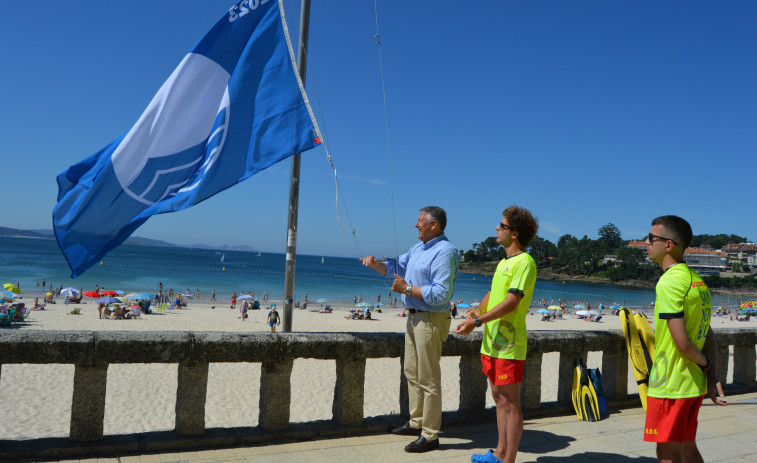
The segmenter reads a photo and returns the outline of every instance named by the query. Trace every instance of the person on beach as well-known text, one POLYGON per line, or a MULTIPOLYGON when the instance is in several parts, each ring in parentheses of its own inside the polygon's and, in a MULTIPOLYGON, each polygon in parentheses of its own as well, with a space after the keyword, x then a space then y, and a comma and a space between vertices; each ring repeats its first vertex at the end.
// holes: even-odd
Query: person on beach
POLYGON ((247 317, 248 309, 248 305, 246 301, 243 304, 242 308, 241 306, 241 319, 243 323, 247 317))
POLYGON ((229 308, 233 309, 236 307, 236 303, 237 297, 236 292, 234 292, 231 298, 231 307, 229 308))
POLYGON ((215 290, 213 289, 211 295, 211 299, 209 300, 213 301, 216 301, 215 294, 215 290))
POLYGON ((361 258, 362 264, 394 280, 391 290, 402 294, 403 301, 409 314, 406 326, 404 362, 404 371, 408 384, 410 420, 390 431, 394 434, 420 436, 404 448, 405 452, 418 453, 439 448, 438 434, 441 426, 442 406, 442 390, 440 361, 442 344, 448 337, 451 321, 449 306, 459 271, 459 252, 444 234, 447 221, 445 210, 434 205, 421 209, 415 226, 418 230, 420 241, 407 252, 396 259, 381 262, 373 256, 361 258))
POLYGON ((648 258, 659 265, 664 272, 656 285, 655 314, 655 357, 650 373, 644 441, 657 443, 656 453, 659 462, 704 462, 695 443, 698 421, 697 416, 706 393, 716 405, 725 406, 723 389, 717 375, 718 366, 717 345, 715 334, 710 326, 711 318, 711 293, 701 277, 684 263, 683 255, 693 236, 690 224, 679 216, 667 215, 654 219, 646 241, 648 258))
POLYGON ((536 279, 536 264, 532 257, 524 251, 538 231, 538 221, 528 210, 514 205, 504 210, 502 222, 496 226, 496 241, 506 248, 506 256, 498 265, 492 281, 491 288, 478 307, 469 310, 466 319, 454 329, 457 334, 466 335, 484 324, 484 333, 481 349, 482 371, 488 377, 496 409, 498 436, 497 448, 489 450, 487 454, 473 454, 471 462, 501 463, 514 463, 523 431, 523 418, 520 403, 520 388, 523 376, 527 344, 526 317, 533 295, 536 279))
POLYGON ((276 325, 280 324, 281 320, 279 315, 276 309, 275 303, 271 308, 270 312, 268 314, 267 319, 267 323, 270 328, 271 333, 276 331, 276 325))

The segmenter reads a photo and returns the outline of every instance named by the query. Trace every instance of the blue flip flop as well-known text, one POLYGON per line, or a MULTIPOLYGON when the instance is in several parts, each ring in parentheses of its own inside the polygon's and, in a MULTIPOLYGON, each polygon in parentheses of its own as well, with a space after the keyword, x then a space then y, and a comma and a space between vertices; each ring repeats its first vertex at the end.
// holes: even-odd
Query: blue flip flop
POLYGON ((471 460, 472 463, 503 463, 498 458, 493 455, 493 450, 490 449, 487 454, 476 454, 472 455, 471 460))

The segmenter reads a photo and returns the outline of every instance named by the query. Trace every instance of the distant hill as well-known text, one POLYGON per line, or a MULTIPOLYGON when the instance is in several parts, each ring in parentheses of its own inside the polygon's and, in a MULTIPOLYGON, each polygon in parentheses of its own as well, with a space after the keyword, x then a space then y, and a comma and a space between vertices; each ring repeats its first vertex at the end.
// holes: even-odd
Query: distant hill
POLYGON ((258 249, 253 248, 249 246, 243 245, 229 245, 211 246, 203 244, 195 244, 191 245, 186 245, 185 247, 193 248, 208 249, 216 250, 233 251, 254 252, 258 252, 258 249))
POLYGON ((21 237, 42 238, 53 238, 51 231, 50 234, 41 233, 37 231, 29 230, 22 230, 5 227, 0 227, 0 236, 17 236, 21 237))
MULTIPOLYGON (((125 241, 125 243, 137 245, 167 246, 176 247, 182 247, 206 249, 233 251, 258 252, 258 250, 249 246, 243 245, 230 245, 212 246, 203 244, 183 245, 179 245, 159 240, 135 236, 133 236, 125 241)), ((9 236, 48 239, 55 239, 53 230, 47 229, 38 229, 26 230, 4 227, 0 227, 0 236, 9 236)))

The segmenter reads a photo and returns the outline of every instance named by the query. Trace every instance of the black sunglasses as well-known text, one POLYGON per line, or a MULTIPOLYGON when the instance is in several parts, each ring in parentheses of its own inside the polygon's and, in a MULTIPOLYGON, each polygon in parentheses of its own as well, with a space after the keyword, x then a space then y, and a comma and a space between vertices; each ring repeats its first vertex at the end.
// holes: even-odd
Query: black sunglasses
POLYGON ((670 241, 674 243, 677 247, 678 243, 675 240, 657 235, 650 233, 648 235, 648 240, 651 245, 655 240, 666 241, 670 241))
POLYGON ((513 229, 509 226, 503 223, 501 223, 496 226, 499 227, 500 230, 511 230, 513 229))

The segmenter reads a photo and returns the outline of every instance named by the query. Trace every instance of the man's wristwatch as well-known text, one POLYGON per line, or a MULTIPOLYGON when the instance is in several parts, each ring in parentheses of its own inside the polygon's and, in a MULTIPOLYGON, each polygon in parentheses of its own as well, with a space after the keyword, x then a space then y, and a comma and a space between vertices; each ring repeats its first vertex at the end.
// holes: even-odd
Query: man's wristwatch
POLYGON ((411 285, 407 285, 405 292, 407 296, 411 296, 412 287, 411 285))
POLYGON ((482 324, 478 317, 474 317, 474 322, 476 327, 480 327, 482 324))

